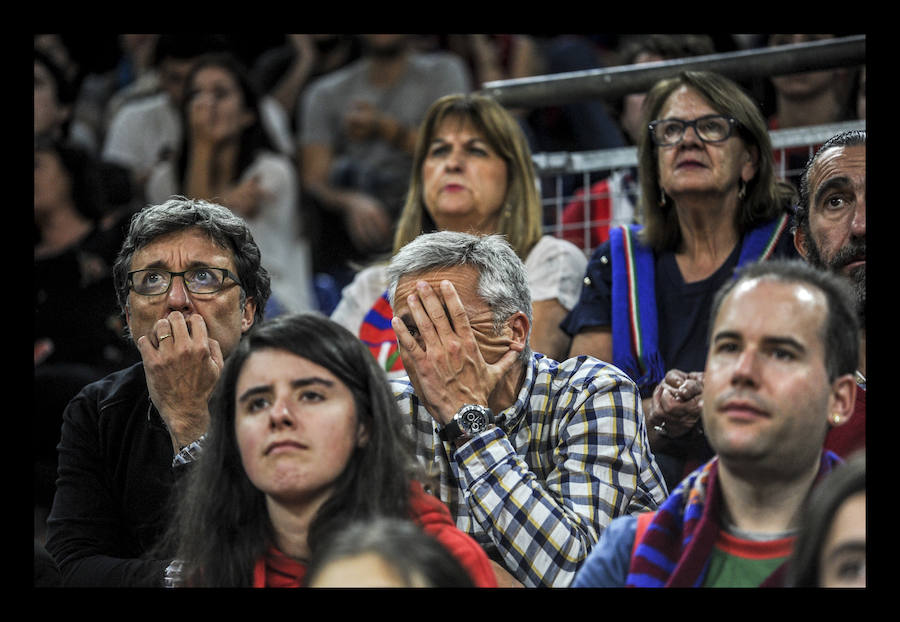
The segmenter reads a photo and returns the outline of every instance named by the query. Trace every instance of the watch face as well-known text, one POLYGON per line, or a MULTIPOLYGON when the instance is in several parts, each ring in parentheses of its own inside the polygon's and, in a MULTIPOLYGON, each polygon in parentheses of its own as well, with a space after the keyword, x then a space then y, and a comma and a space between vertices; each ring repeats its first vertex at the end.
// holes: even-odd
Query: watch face
POLYGON ((460 425, 466 430, 468 434, 476 434, 484 430, 487 422, 484 413, 474 409, 470 409, 463 413, 460 419, 460 425))

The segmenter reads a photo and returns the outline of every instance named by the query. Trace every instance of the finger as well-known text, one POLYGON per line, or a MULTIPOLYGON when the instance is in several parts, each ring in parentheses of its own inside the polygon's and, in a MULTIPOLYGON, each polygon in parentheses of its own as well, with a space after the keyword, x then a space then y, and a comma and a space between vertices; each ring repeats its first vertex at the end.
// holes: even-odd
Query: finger
POLYGON ((407 305, 420 337, 426 352, 431 346, 435 346, 440 343, 440 339, 430 316, 423 305, 418 292, 407 296, 407 305))
POLYGON ((460 335, 465 334, 470 334, 474 338, 472 334, 467 312, 455 287, 451 281, 447 280, 442 280, 440 285, 444 302, 449 315, 449 319, 456 333, 460 335))
POLYGON ((189 340, 191 336, 183 313, 179 311, 173 311, 166 317, 171 327, 171 333, 175 343, 189 340))
MULTIPOLYGON (((430 284, 424 281, 417 282, 417 290, 424 309, 428 314, 436 331, 440 334, 446 335, 454 331, 454 327, 447 315, 447 311, 444 306, 447 302, 447 298, 441 299, 430 285, 430 284)), ((442 292, 446 295, 448 290, 441 283, 442 292)))
POLYGON ((167 318, 158 320, 154 325, 154 328, 147 336, 150 340, 153 346, 157 348, 161 346, 162 342, 165 340, 174 338, 173 328, 170 322, 167 318))
POLYGON ((204 319, 200 314, 194 313, 187 320, 185 325, 190 335, 200 343, 207 342, 208 340, 208 330, 204 319))
POLYGON ((218 341, 214 339, 209 339, 210 353, 211 358, 219 371, 221 372, 224 366, 224 359, 220 345, 218 341))
POLYGON ((416 355, 416 350, 420 350, 416 341, 412 336, 403 321, 398 317, 394 316, 391 320, 391 325, 398 340, 398 343, 400 347, 405 349, 411 353, 416 355))

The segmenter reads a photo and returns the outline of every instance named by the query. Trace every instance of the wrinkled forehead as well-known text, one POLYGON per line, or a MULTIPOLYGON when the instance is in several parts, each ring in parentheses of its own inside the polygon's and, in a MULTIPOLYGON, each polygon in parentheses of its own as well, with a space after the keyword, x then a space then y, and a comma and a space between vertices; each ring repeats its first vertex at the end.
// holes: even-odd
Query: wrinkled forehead
POLYGON ((809 178, 810 189, 814 192, 821 184, 831 179, 842 177, 861 179, 864 183, 866 172, 866 145, 853 145, 849 146, 839 145, 829 148, 818 156, 810 171, 809 178))
POLYGON ((198 228, 175 231, 158 236, 137 249, 132 257, 130 270, 136 270, 151 267, 161 267, 173 270, 180 270, 195 266, 220 267, 235 271, 235 265, 233 253, 218 243, 206 232, 198 228))

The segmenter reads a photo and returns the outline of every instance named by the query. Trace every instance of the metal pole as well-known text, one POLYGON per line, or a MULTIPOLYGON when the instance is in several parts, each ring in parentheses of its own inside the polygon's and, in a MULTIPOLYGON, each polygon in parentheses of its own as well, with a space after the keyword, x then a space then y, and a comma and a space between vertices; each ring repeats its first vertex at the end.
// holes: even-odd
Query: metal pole
POLYGON ((718 72, 737 81, 760 76, 770 76, 865 64, 865 34, 806 43, 794 44, 657 62, 488 82, 484 84, 481 93, 493 97, 506 107, 536 107, 556 105, 591 99, 613 99, 632 93, 645 91, 658 81, 686 70, 718 72))

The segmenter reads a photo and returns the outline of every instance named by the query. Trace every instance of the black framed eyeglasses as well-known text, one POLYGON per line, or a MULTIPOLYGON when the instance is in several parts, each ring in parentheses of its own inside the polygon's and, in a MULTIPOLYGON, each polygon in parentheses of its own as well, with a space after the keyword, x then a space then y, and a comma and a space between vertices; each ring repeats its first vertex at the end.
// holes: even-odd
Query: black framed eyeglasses
POLYGON ((138 294, 151 296, 169 293, 168 292, 175 277, 180 276, 184 279, 185 285, 189 292, 197 294, 211 294, 224 289, 228 284, 228 278, 240 287, 242 285, 235 274, 224 268, 204 267, 199 267, 180 272, 175 272, 154 268, 133 271, 128 273, 128 286, 138 294))
POLYGON ((712 115, 706 115, 690 121, 675 118, 654 120, 648 126, 654 143, 658 146, 673 146, 683 140, 687 127, 693 127, 697 136, 704 142, 710 143, 721 142, 728 139, 739 124, 738 120, 728 116, 716 114, 712 115))

